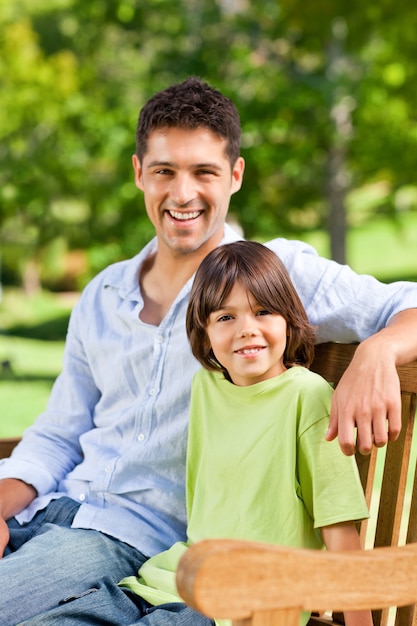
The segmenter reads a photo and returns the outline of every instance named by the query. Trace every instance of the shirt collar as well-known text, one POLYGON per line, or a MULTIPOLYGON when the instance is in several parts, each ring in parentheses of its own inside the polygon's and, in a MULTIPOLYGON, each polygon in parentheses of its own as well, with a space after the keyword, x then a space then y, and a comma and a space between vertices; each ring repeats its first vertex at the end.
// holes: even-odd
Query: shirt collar
MULTIPOLYGON (((157 239, 155 236, 139 253, 132 258, 128 260, 113 264, 108 269, 107 278, 104 284, 104 288, 111 287, 119 290, 120 297, 125 299, 136 300, 141 299, 140 293, 138 276, 140 275, 141 268, 146 258, 157 251, 157 239)), ((230 226, 226 222, 221 244, 230 243, 243 238, 230 226)), ((194 275, 187 284, 193 282, 194 275)))

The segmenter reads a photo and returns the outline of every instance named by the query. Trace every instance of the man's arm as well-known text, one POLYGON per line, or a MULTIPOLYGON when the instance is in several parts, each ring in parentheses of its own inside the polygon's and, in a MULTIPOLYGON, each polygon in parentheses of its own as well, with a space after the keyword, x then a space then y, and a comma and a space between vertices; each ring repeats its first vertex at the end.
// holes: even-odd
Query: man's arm
POLYGON ((355 450, 355 427, 357 431, 357 448, 364 454, 370 453, 373 445, 380 447, 397 438, 401 428, 401 411, 400 388, 396 367, 417 358, 417 309, 408 309, 395 315, 384 329, 361 342, 357 349, 350 365, 341 379, 333 396, 329 427, 326 437, 329 441, 338 437, 341 449, 347 455, 352 455, 355 450))
POLYGON ((30 485, 18 479, 9 478, 0 480, 0 557, 2 556, 5 548, 9 540, 9 533, 6 521, 21 511, 30 504, 37 494, 36 490, 30 485))

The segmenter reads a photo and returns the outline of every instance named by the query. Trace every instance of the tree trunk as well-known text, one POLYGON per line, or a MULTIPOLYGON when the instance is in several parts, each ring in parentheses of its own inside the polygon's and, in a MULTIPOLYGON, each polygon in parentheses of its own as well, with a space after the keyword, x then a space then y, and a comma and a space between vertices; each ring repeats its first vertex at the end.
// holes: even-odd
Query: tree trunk
POLYGON ((345 161, 345 154, 343 148, 334 145, 329 151, 328 160, 328 226, 330 238, 330 244, 331 258, 336 261, 343 264, 346 263, 346 246, 347 224, 345 203, 346 187, 343 174, 345 161))
POLYGON ((350 181, 350 177, 347 169, 346 158, 348 147, 352 134, 351 113, 355 105, 355 101, 349 93, 347 87, 346 70, 349 61, 344 53, 344 42, 347 27, 343 21, 335 20, 332 26, 332 38, 328 50, 328 72, 331 93, 330 116, 333 130, 328 153, 328 181, 327 188, 328 210, 328 226, 330 237, 331 258, 342 264, 346 263, 346 239, 347 233, 346 196, 350 181))

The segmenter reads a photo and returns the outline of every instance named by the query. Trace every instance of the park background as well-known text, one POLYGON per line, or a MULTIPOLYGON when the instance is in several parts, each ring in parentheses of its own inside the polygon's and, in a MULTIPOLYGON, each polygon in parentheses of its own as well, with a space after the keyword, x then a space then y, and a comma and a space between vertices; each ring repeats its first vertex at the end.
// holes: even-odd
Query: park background
POLYGON ((145 101, 155 92, 190 75, 199 75, 230 97, 240 110, 242 127, 242 154, 247 162, 243 188, 232 199, 230 214, 241 226, 246 237, 262 241, 277 236, 301 239, 315 246, 322 255, 350 265, 358 272, 373 274, 383 281, 417 280, 417 50, 417 4, 411 0, 368 3, 357 0, 148 0, 0 0, 0 385, 0 436, 17 436, 44 409, 53 380, 59 371, 69 312, 86 282, 107 264, 134 255, 154 234, 143 207, 143 198, 134 185, 131 164, 138 112, 145 101))

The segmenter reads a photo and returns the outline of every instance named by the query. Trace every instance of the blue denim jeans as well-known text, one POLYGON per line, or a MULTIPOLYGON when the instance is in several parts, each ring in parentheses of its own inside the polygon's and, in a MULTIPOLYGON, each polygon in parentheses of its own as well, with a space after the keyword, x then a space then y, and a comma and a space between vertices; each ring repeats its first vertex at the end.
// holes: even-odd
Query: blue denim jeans
POLYGON ((67 597, 76 596, 97 585, 101 578, 105 577, 116 582, 126 575, 135 575, 146 558, 137 549, 94 530, 70 528, 71 524, 79 505, 69 498, 60 498, 51 502, 46 509, 37 513, 30 523, 20 526, 14 518, 8 522, 10 533, 10 541, 3 557, 0 561, 0 621, 3 626, 13 626, 40 613, 56 607, 67 597))
POLYGON ((60 498, 51 502, 45 510, 41 511, 27 524, 20 526, 15 519, 9 520, 10 540, 0 564, 0 626, 14 626, 22 624, 33 626, 54 626, 106 625, 110 626, 133 625, 139 622, 145 626, 179 625, 184 626, 209 626, 212 622, 181 603, 153 607, 130 591, 121 589, 117 584, 122 577, 136 574, 146 557, 133 547, 94 530, 70 528, 79 504, 68 498, 60 498))
POLYGON ((79 597, 70 600, 61 606, 23 622, 19 626, 145 626, 211 626, 214 622, 181 603, 172 603, 153 607, 130 591, 121 589, 111 580, 102 580, 98 585, 79 597))

